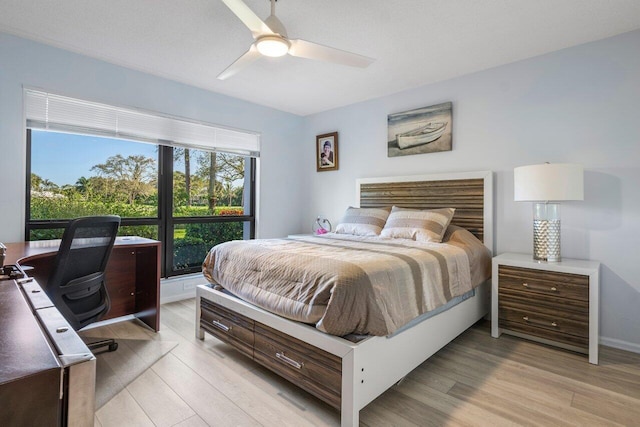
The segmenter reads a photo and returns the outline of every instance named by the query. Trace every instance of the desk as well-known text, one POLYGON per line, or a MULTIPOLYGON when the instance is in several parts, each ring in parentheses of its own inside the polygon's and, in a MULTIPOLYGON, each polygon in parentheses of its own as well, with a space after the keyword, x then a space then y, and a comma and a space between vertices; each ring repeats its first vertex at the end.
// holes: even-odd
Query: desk
POLYGON ((16 280, 0 279, 0 403, 0 426, 93 426, 95 406, 95 391, 96 359, 80 338, 44 294, 36 281, 30 278, 16 280))
POLYGON ((32 422, 42 425, 59 419, 60 367, 41 330, 36 319, 25 302, 18 287, 14 281, 0 281, 0 293, 2 312, 0 319, 0 341, 2 348, 0 359, 2 366, 0 370, 0 396, 4 410, 0 410, 0 420, 3 425, 27 425, 32 422), (38 413, 34 420, 34 412, 38 413), (38 407, 38 412, 32 409, 38 407))
MULTIPOLYGON (((159 331, 160 275, 160 242, 140 237, 127 236, 117 238, 106 269, 106 285, 111 301, 111 308, 102 320, 133 314, 155 331, 159 331)), ((60 244, 60 240, 47 240, 43 241, 20 242, 6 244, 7 248, 5 264, 17 264, 23 267, 29 266, 34 268, 26 272, 29 276, 34 277, 44 288, 52 269, 56 254, 60 244)))

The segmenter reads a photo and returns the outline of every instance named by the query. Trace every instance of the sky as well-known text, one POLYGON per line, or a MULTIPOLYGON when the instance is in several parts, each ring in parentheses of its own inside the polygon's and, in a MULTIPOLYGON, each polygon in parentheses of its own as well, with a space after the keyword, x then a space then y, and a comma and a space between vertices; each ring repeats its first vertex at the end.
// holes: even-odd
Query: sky
POLYGON ((31 172, 60 186, 68 184, 73 185, 81 176, 88 177, 97 175, 96 171, 90 171, 93 166, 103 163, 110 157, 120 153, 124 157, 132 155, 142 155, 158 160, 157 145, 134 142, 116 139, 72 134, 32 130, 31 172))

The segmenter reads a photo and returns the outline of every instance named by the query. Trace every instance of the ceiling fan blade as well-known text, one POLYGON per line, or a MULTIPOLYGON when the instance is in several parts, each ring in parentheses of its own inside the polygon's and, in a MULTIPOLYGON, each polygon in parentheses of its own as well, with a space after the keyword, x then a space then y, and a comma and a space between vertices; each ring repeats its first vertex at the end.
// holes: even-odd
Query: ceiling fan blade
POLYGON ((231 10, 251 31, 255 39, 258 35, 274 34, 272 30, 241 0, 222 0, 231 10))
POLYGON ((217 79, 224 80, 234 75, 252 63, 261 56, 254 44, 252 44, 249 50, 244 54, 217 76, 217 79))
POLYGON ((298 39, 296 40, 290 40, 291 46, 288 53, 293 56, 330 62, 345 65, 356 67, 365 68, 375 61, 375 59, 342 50, 321 45, 303 40, 298 39))

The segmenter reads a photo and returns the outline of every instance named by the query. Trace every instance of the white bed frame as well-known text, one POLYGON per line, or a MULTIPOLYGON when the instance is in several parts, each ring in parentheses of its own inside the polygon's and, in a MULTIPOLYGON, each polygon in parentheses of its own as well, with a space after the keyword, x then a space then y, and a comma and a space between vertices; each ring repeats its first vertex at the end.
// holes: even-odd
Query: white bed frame
MULTIPOLYGON (((490 279, 478 288, 475 296, 392 337, 371 336, 357 343, 321 332, 311 326, 288 320, 254 306, 236 298, 202 285, 197 287, 196 337, 204 340, 204 331, 200 326, 200 298, 204 298, 337 356, 342 360, 341 427, 359 426, 359 411, 381 394, 403 378, 410 372, 488 313, 490 306, 490 279)), ((484 243, 493 253, 493 184, 491 171, 363 179, 357 181, 356 201, 360 201, 360 185, 370 183, 484 179, 484 243)))

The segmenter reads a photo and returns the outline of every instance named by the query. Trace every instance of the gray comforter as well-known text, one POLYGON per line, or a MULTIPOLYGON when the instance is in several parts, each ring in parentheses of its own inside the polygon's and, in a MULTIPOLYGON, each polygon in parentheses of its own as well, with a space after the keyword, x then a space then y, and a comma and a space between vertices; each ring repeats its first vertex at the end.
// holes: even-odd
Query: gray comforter
POLYGON ((349 334, 389 335, 413 319, 444 304, 449 300, 465 293, 480 284, 490 276, 490 254, 487 248, 470 233, 462 228, 450 226, 443 243, 422 243, 409 240, 329 234, 322 236, 304 236, 285 239, 272 239, 226 242, 211 249, 203 263, 203 273, 211 283, 218 284, 237 296, 253 304, 286 318, 316 325, 319 330, 338 336, 349 334))

